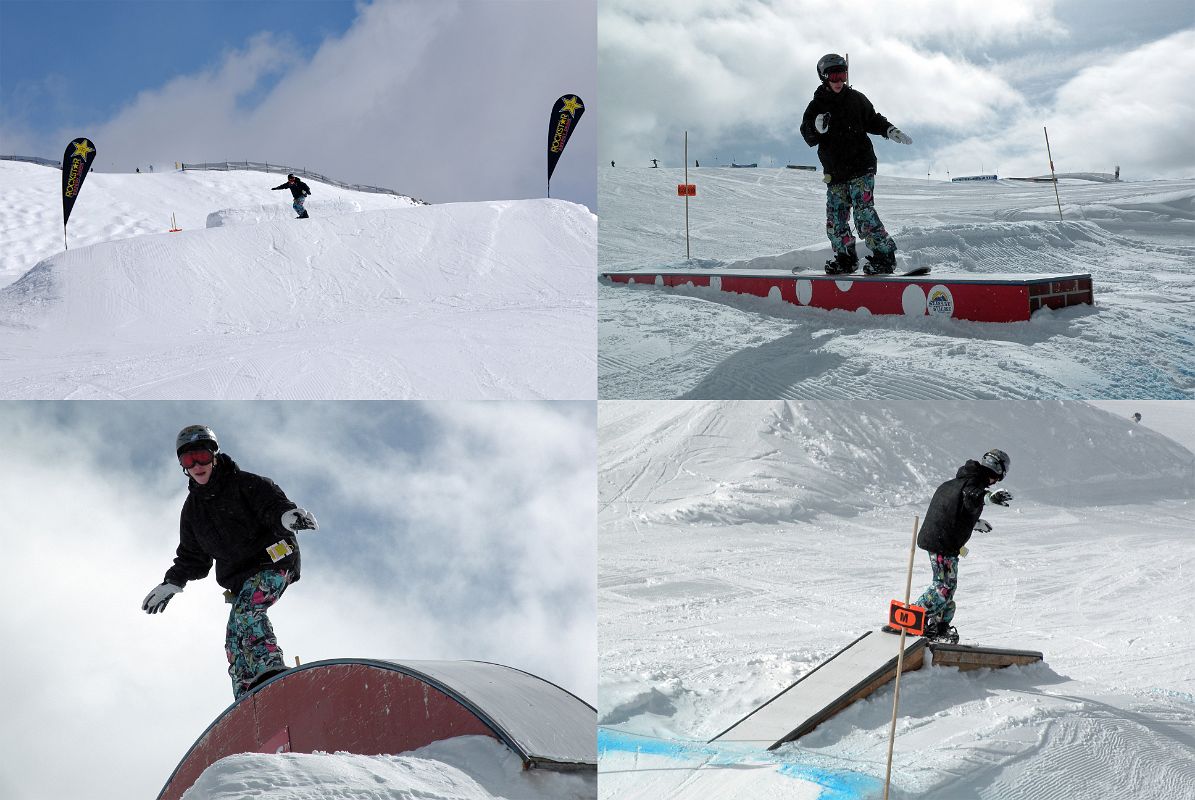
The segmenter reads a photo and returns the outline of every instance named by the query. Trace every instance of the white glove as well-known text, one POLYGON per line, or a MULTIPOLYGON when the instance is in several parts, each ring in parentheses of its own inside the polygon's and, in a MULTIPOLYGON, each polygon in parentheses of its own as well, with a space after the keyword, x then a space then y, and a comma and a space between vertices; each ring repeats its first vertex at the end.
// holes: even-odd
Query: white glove
POLYGON ((1008 506, 1012 498, 1012 494, 1006 490, 1001 489, 991 493, 988 496, 988 501, 1002 506, 1008 506))
POLYGON ((823 134, 827 132, 829 128, 830 114, 828 113, 823 113, 816 116, 814 123, 815 128, 818 132, 823 134))
POLYGON ((163 582, 152 590, 146 597, 141 608, 149 614, 154 614, 162 612, 174 594, 183 591, 182 587, 167 582, 163 582))
POLYGON ((288 511, 283 514, 281 518, 281 523, 284 528, 296 533, 302 530, 318 530, 318 524, 313 514, 302 508, 297 508, 288 511))
POLYGON ((902 144, 908 145, 912 144, 912 139, 894 126, 890 126, 886 134, 887 138, 902 144))
POLYGON ((991 532, 993 526, 985 520, 979 519, 974 526, 973 530, 978 532, 985 533, 991 532))
POLYGON ((959 553, 960 557, 966 557, 969 551, 966 546, 961 546, 959 553))

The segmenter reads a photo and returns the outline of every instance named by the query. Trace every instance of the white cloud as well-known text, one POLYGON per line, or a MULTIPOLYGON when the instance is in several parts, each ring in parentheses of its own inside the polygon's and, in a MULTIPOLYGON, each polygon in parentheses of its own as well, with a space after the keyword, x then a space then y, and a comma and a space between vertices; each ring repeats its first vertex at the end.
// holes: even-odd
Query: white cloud
MULTIPOLYGON (((130 170, 137 164, 237 160, 268 161, 306 167, 346 181, 379 185, 434 201, 539 198, 545 193, 548 116, 553 103, 562 93, 579 92, 591 110, 596 101, 593 0, 562 3, 480 2, 407 2, 379 0, 359 6, 358 18, 344 35, 326 40, 310 60, 299 60, 292 42, 266 33, 252 37, 243 49, 224 54, 213 68, 140 93, 132 103, 90 129, 103 154, 101 166, 130 170)), ((582 120, 553 179, 553 196, 594 204, 595 123, 582 120)))
POLYGON ((872 4, 850 7, 810 0, 671 2, 638 3, 631 0, 607 0, 599 8, 599 65, 602 89, 601 158, 639 166, 656 157, 679 164, 681 131, 690 132, 690 159, 731 150, 765 164, 764 155, 817 161, 798 135, 800 117, 816 86, 815 63, 826 52, 850 54, 852 82, 889 120, 914 136, 914 148, 878 145, 881 172, 923 176, 929 163, 958 172, 999 165, 1003 174, 1041 174, 1041 126, 1084 148, 1074 171, 1108 171, 1118 162, 1134 177, 1189 174, 1195 159, 1183 133, 1191 128, 1191 101, 1182 94, 1191 69, 1190 29, 1157 41, 1117 47, 1104 36, 1090 35, 1080 14, 1061 21, 1055 2, 1040 0, 981 5, 959 0, 872 4))

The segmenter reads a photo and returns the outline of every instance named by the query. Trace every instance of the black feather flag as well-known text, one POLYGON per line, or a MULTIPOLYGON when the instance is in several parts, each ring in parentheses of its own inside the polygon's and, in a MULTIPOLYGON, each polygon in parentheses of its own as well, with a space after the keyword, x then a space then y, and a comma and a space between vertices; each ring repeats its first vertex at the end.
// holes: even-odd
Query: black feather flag
POLYGON ((576 94, 560 96, 553 107, 549 123, 548 138, 548 192, 550 197, 550 181, 557 163, 574 129, 584 112, 584 106, 580 98, 576 94))
POLYGON ((96 148, 89 139, 80 137, 74 140, 67 146, 62 162, 62 184, 64 227, 64 244, 65 242, 65 228, 80 190, 96 154, 96 148))

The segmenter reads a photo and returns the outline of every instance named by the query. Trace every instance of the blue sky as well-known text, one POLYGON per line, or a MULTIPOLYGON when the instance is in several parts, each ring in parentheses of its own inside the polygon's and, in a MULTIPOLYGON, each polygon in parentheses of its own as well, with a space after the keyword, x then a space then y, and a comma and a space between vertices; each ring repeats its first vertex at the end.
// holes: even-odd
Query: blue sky
POLYGON ((603 108, 599 137, 599 160, 604 170, 612 159, 620 166, 681 165, 683 132, 689 130, 689 156, 707 166, 757 162, 761 166, 818 165, 817 155, 799 135, 800 118, 818 84, 814 65, 826 53, 850 54, 852 85, 867 96, 879 112, 914 139, 910 147, 873 136, 882 174, 935 178, 990 173, 1013 177, 1049 173, 1042 128, 1048 126, 1055 164, 1060 172, 1111 172, 1119 164, 1125 180, 1195 177, 1195 149, 1188 144, 1195 121, 1195 100, 1188 86, 1195 71, 1195 12, 1189 0, 1125 3, 1118 0, 1012 0, 980 4, 967 0, 909 0, 899 3, 842 4, 811 0, 604 0, 599 5, 599 64, 603 108))
POLYGON ((356 16, 353 0, 301 0, 285 3, 262 0, 208 0, 99 2, 95 0, 0 0, 0 103, 9 122, 20 121, 36 131, 54 131, 66 121, 96 120, 131 102, 141 90, 203 69, 215 62, 222 53, 239 48, 252 32, 269 31, 291 38, 298 52, 310 57, 326 37, 344 34, 356 16), (78 79, 85 75, 85 88, 78 79))
POLYGON ((551 680, 592 703, 596 701, 596 412, 592 403, 240 402, 10 402, 0 404, 0 429, 5 431, 4 457, 0 461, 0 641, 5 642, 7 664, 0 692, 0 746, 11 758, 0 774, 0 796, 21 800, 43 796, 45 776, 59 772, 60 740, 90 742, 72 753, 73 768, 57 788, 59 795, 116 798, 153 796, 192 741, 232 699, 222 645, 227 610, 213 576, 189 584, 162 615, 146 616, 139 604, 172 563, 187 482, 173 455, 175 434, 187 423, 209 424, 242 469, 272 477, 291 499, 316 514, 322 529, 302 535, 303 575, 270 614, 289 663, 341 657, 484 660, 507 664, 551 680), (60 657, 64 643, 75 649, 85 640, 87 670, 81 680, 76 659, 60 657), (30 736, 61 708, 72 709, 54 722, 59 740, 30 736))
POLYGON ((595 1, 531 2, 520 0, 446 0, 436 3, 401 0, 297 0, 293 2, 201 0, 166 2, 83 0, 0 0, 0 152, 58 158, 69 139, 88 134, 101 151, 94 169, 108 171, 171 167, 177 161, 257 160, 298 165, 345 181, 379 185, 434 202, 541 197, 546 193, 546 155, 549 111, 560 94, 579 93, 587 111, 553 176, 552 195, 595 207, 596 113, 595 1))

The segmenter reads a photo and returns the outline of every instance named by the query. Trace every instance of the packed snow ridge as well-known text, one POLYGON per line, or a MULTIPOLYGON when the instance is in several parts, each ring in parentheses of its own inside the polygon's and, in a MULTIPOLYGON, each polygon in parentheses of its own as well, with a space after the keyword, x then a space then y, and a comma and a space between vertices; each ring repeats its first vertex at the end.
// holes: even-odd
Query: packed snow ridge
POLYGON ((0 161, 0 238, 0 278, 10 283, 0 291, 0 398, 82 398, 593 398, 596 377, 594 264, 596 260, 596 217, 582 206, 554 199, 422 205, 409 198, 350 191, 311 182, 310 219, 295 220, 288 192, 270 192, 277 177, 250 172, 89 175, 69 223, 70 250, 63 252, 58 171, 31 164, 0 161), (182 231, 169 233, 173 215, 182 231))

